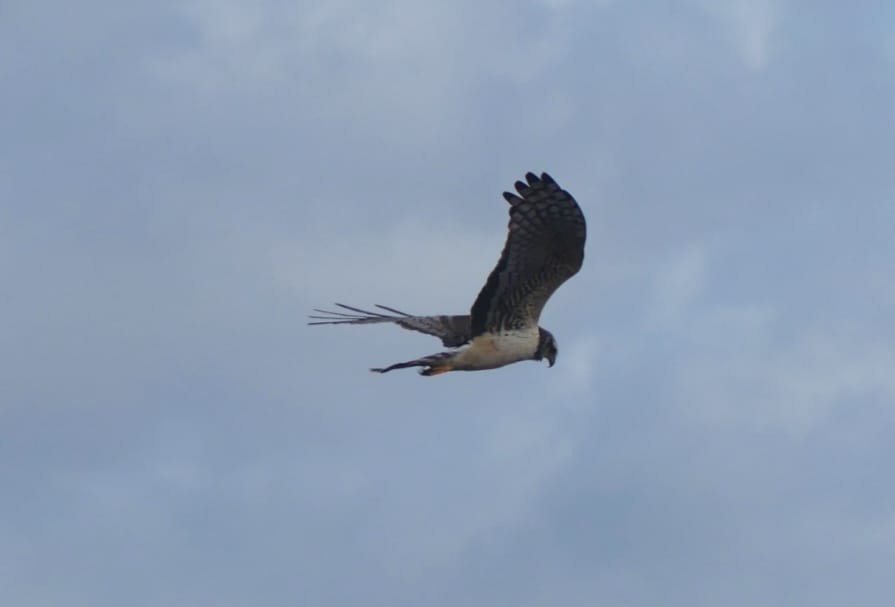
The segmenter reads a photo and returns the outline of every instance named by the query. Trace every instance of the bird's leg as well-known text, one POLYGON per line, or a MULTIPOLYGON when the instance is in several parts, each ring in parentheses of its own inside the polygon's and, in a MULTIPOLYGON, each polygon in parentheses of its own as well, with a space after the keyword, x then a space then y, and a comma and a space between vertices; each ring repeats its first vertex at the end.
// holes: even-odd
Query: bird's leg
POLYGON ((397 369, 415 367, 428 367, 419 372, 425 376, 437 375, 454 369, 449 361, 456 354, 453 352, 442 352, 410 361, 393 364, 384 368, 372 368, 371 372, 385 373, 397 369))

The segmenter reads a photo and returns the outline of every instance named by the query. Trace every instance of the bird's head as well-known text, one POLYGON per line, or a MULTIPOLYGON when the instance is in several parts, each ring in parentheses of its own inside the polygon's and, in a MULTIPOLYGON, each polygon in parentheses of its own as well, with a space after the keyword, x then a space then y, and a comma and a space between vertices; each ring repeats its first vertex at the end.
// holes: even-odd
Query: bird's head
POLYGON ((539 327, 539 341, 537 349, 535 353, 534 359, 539 361, 546 358, 551 368, 554 364, 558 353, 558 347, 554 336, 547 330, 539 327))

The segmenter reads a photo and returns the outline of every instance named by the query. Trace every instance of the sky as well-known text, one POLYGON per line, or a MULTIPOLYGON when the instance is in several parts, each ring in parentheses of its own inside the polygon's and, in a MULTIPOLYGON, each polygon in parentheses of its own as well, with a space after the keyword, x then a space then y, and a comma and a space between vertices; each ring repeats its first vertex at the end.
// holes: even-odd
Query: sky
POLYGON ((533 0, 509 1, 87 0, 74 4, 4 0, 0 19, 0 604, 26 606, 347 606, 617 606, 890 605, 895 561, 895 320, 895 240, 895 10, 884 2, 533 0), (337 300, 363 307, 379 303, 416 313, 465 313, 495 263, 506 233, 507 207, 499 195, 528 171, 546 171, 577 198, 589 222, 585 267, 550 300, 540 321, 559 341, 556 367, 530 361, 487 372, 422 377, 411 371, 374 375, 368 369, 441 350, 436 339, 387 326, 308 327, 306 315, 337 300))

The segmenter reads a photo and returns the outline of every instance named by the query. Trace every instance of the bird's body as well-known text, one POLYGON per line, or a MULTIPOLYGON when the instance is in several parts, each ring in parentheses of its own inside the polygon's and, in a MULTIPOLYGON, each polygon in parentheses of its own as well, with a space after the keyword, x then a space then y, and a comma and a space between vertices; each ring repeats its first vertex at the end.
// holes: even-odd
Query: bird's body
POLYGON ((506 331, 499 334, 485 333, 475 337, 468 344, 461 347, 450 360, 450 364, 453 370, 481 370, 497 368, 519 361, 532 359, 536 352, 539 339, 537 328, 513 331, 506 331))
POLYGON ((504 192, 504 197, 511 206, 508 238, 500 258, 473 304, 469 315, 414 316, 379 304, 375 307, 390 313, 372 312, 341 304, 336 305, 352 313, 318 310, 324 316, 311 316, 316 321, 308 324, 364 324, 390 322, 406 328, 439 337, 445 346, 456 349, 372 370, 381 373, 400 368, 423 367, 421 375, 435 375, 449 371, 493 369, 524 360, 547 360, 553 366, 557 352, 556 342, 551 333, 537 324, 545 303, 556 289, 579 270, 583 262, 586 225, 582 212, 573 198, 544 172, 540 177, 528 172, 525 182, 516 182, 518 195, 504 192))

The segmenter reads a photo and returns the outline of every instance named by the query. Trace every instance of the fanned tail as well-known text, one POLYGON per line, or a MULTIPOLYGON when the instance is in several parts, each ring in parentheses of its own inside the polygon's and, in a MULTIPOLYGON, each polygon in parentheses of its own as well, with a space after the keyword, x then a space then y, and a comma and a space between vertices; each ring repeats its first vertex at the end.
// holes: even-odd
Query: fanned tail
POLYGON ((442 352, 410 361, 393 364, 384 368, 375 368, 369 369, 373 372, 384 373, 397 369, 416 367, 427 367, 419 371, 420 375, 431 376, 454 370, 449 361, 456 354, 452 352, 442 352))

